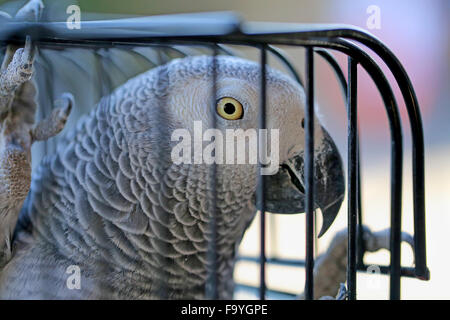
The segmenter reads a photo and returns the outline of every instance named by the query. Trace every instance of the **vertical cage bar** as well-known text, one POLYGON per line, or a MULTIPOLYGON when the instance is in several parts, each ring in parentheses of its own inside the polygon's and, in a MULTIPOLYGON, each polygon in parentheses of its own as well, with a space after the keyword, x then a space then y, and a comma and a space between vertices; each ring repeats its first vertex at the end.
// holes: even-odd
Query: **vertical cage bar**
MULTIPOLYGON (((205 295, 206 299, 217 300, 218 296, 217 249, 217 187, 216 183, 217 179, 217 169, 216 162, 212 162, 210 169, 211 177, 209 181, 210 185, 208 189, 211 191, 210 200, 210 204, 211 220, 209 224, 209 227, 211 235, 211 239, 208 244, 207 258, 209 267, 205 290, 205 295)), ((212 50, 213 50, 212 65, 212 79, 211 110, 211 128, 215 129, 217 126, 216 110, 217 96, 217 56, 218 50, 217 45, 213 45, 212 50)))
POLYGON ((414 117, 410 114, 410 121, 412 129, 413 142, 413 177, 414 229, 415 267, 417 276, 422 279, 429 279, 430 275, 427 267, 426 250, 426 235, 425 212, 425 186, 424 143, 422 122, 419 111, 415 115, 416 119, 411 119, 414 117), (414 120, 416 121, 415 125, 412 124, 414 120), (414 127, 418 127, 415 130, 414 127))
POLYGON ((307 102, 305 110, 305 188, 306 194, 305 201, 306 223, 306 247, 305 270, 306 275, 305 288, 305 299, 310 300, 314 299, 314 281, 313 277, 314 261, 314 47, 307 47, 306 50, 306 95, 307 102))
POLYGON ((391 183, 391 221, 390 244, 390 254, 391 258, 390 265, 390 300, 400 300, 401 294, 401 208, 402 178, 402 146, 393 144, 391 154, 392 152, 391 183))
MULTIPOLYGON (((265 300, 266 292, 266 272, 265 268, 266 260, 266 251, 265 226, 266 222, 265 207, 265 175, 261 175, 261 159, 260 159, 257 176, 259 180, 258 182, 257 201, 259 201, 260 213, 260 285, 259 294, 260 300, 265 300)), ((266 45, 262 45, 260 51, 260 101, 259 124, 260 131, 266 129, 266 73, 267 53, 267 49, 266 45)), ((261 148, 266 147, 259 138, 258 149, 261 156, 261 148)))
POLYGON ((357 257, 357 267, 358 269, 364 265, 363 259, 364 261, 365 244, 363 240, 363 231, 362 197, 361 174, 361 161, 360 142, 359 129, 358 134, 356 141, 357 145, 357 252, 358 256, 357 257))
MULTIPOLYGON (((421 115, 417 98, 409 77, 406 71, 398 59, 391 50, 378 40, 370 37, 364 34, 354 34, 350 37, 367 46, 375 52, 386 64, 395 78, 402 94, 408 114, 412 137, 412 165, 413 193, 414 215, 414 247, 416 276, 422 279, 429 279, 429 271, 427 267, 426 252, 425 202, 425 160, 423 128, 421 115)), ((401 201, 401 186, 400 186, 399 195, 401 201)), ((401 145, 399 147, 401 154, 403 151, 401 145)), ((402 171, 402 164, 399 164, 402 171)), ((398 208, 401 209, 401 202, 398 208)), ((396 283, 400 284, 399 279, 396 283)))
POLYGON ((356 300, 356 263, 357 253, 356 248, 357 204, 357 167, 358 153, 357 138, 358 134, 357 125, 357 62, 352 58, 348 56, 348 85, 347 92, 348 96, 347 101, 348 127, 348 214, 348 232, 347 275, 348 297, 349 300, 356 300))

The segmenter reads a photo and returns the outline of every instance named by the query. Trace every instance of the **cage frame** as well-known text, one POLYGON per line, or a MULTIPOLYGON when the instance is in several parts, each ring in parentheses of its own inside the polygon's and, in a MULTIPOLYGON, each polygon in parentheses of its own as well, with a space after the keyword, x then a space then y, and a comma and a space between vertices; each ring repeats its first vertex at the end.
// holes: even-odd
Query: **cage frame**
MULTIPOLYGON (((56 45, 66 47, 112 47, 145 46, 154 44, 173 45, 201 45, 211 48, 214 57, 226 49, 222 45, 241 45, 257 47, 260 52, 261 82, 259 128, 265 128, 266 86, 265 72, 268 52, 277 57, 305 89, 306 95, 305 117, 306 153, 305 161, 306 221, 306 260, 266 258, 265 242, 264 175, 258 188, 256 200, 261 202, 260 245, 260 257, 239 257, 238 259, 256 262, 260 265, 259 297, 264 300, 267 292, 265 267, 267 263, 287 265, 305 266, 306 279, 305 288, 305 299, 313 299, 314 235, 313 152, 314 148, 313 132, 314 102, 314 58, 319 55, 327 62, 335 73, 346 101, 348 125, 347 129, 348 145, 347 155, 349 160, 347 185, 348 203, 348 258, 347 275, 348 299, 356 299, 356 272, 367 269, 363 262, 364 252, 362 237, 362 221, 359 146, 357 122, 357 65, 363 67, 375 83, 384 103, 390 127, 391 157, 390 182, 391 186, 390 255, 390 266, 379 266, 381 273, 390 275, 390 299, 400 299, 400 278, 406 276, 428 281, 429 273, 426 260, 424 142, 422 122, 418 100, 408 74, 394 53, 378 39, 364 30, 353 26, 341 25, 245 22, 238 16, 230 12, 184 14, 98 21, 81 21, 81 29, 68 30, 65 22, 5 22, 0 33, 0 41, 3 45, 9 43, 23 43, 26 36, 30 36, 34 42, 45 45, 56 45), (412 141, 412 164, 415 268, 401 266, 401 240, 403 157, 402 125, 395 96, 385 75, 376 62, 358 44, 366 46, 381 59, 392 73, 399 87, 406 106, 412 141), (305 80, 304 84, 294 67, 275 45, 304 47, 306 51, 305 80), (348 58, 348 81, 339 65, 329 50, 344 53, 348 58)), ((217 299, 217 275, 215 269, 209 276, 206 288, 206 298, 217 299)), ((207 254, 213 263, 216 258, 213 240, 207 254)), ((215 235, 215 217, 211 226, 215 235)), ((214 93, 216 85, 216 76, 214 71, 214 93)), ((211 167, 215 175, 215 164, 211 167)), ((214 208, 215 198, 212 202, 214 208)))

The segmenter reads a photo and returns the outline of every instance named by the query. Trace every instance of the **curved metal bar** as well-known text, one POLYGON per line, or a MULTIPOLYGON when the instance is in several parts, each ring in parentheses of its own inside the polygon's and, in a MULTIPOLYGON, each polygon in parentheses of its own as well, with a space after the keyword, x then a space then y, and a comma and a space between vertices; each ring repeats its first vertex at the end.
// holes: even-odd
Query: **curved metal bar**
POLYGON ((166 45, 162 45, 162 48, 164 48, 164 53, 168 54, 166 53, 170 51, 171 51, 175 52, 179 54, 183 57, 185 57, 189 55, 190 54, 186 52, 182 49, 178 47, 177 48, 172 46, 166 45))
MULTIPOLYGON (((175 51, 176 52, 182 55, 183 55, 183 57, 191 56, 194 54, 194 50, 190 48, 189 47, 186 51, 186 46, 175 46, 177 47, 171 46, 167 46, 166 48, 169 50, 175 51)), ((209 47, 211 47, 210 45, 209 47)))
MULTIPOLYGON (((401 213, 402 173, 402 160, 403 152, 401 123, 396 100, 388 81, 381 70, 371 57, 355 45, 345 40, 335 38, 325 41, 319 39, 309 40, 304 40, 297 45, 323 47, 340 51, 354 58, 369 74, 380 92, 381 96, 386 107, 391 133, 391 230, 392 228, 391 236, 395 239, 397 233, 401 232, 401 213)), ((393 244, 391 239, 391 299, 398 299, 400 296, 400 255, 401 251, 400 242, 400 237, 398 243, 393 244)))
MULTIPOLYGON (((358 227, 363 224, 362 215, 361 183, 360 164, 361 163, 359 134, 358 132, 356 141, 357 147, 357 197, 358 209, 357 207, 358 219, 357 231, 358 235, 358 244, 357 248, 358 252, 358 258, 357 262, 358 266, 362 266, 365 249, 365 244, 363 240, 363 235, 362 228, 358 227)), ((347 104, 347 82, 343 72, 337 61, 332 54, 328 50, 321 48, 316 48, 315 52, 319 54, 332 68, 339 82, 345 103, 347 104)))
MULTIPOLYGON (((338 43, 340 37, 355 40, 367 46, 382 58, 394 76, 402 93, 407 108, 412 134, 414 215, 416 276, 421 279, 429 279, 429 274, 426 263, 424 177, 424 150, 422 122, 416 96, 410 80, 402 65, 391 51, 380 41, 364 31, 346 27, 314 26, 306 26, 296 29, 284 30, 269 33, 262 31, 250 33, 236 32, 229 33, 201 34, 190 36, 176 34, 170 35, 163 32, 157 35, 143 34, 130 36, 125 40, 112 37, 95 37, 91 39, 84 33, 82 39, 65 39, 53 36, 59 34, 55 30, 42 24, 32 28, 28 26, 6 31, 8 37, 22 33, 19 37, 28 34, 35 35, 37 39, 47 43, 60 43, 64 45, 71 45, 78 44, 92 46, 98 45, 109 46, 125 44, 138 39, 141 45, 165 40, 187 42, 212 42, 246 44, 287 44, 307 46, 320 46, 335 49, 331 46, 338 46, 336 50, 349 52, 352 57, 359 54, 362 60, 358 60, 364 68, 363 62, 374 73, 377 87, 382 93, 383 100, 387 106, 391 106, 391 110, 387 108, 393 142, 392 149, 394 150, 394 142, 399 140, 393 134, 398 130, 392 127, 392 119, 399 122, 390 113, 394 112, 389 98, 385 97, 393 91, 386 92, 379 89, 386 86, 382 84, 386 80, 381 71, 381 77, 377 74, 378 66, 367 62, 364 51, 359 53, 345 43, 338 43), (313 41, 320 41, 322 37, 321 44, 317 45, 313 41), (41 31, 47 32, 47 36, 43 35, 41 31)), ((397 236, 397 231, 393 230, 391 239, 393 243, 397 236)), ((391 250, 396 251, 398 244, 391 246, 391 250)), ((393 165, 391 174, 395 178, 394 169, 393 165)), ((401 128, 399 127, 400 137, 401 139, 401 128)), ((396 224, 400 222, 394 218, 396 224)), ((397 206, 393 203, 391 208, 397 206)), ((280 30, 279 27, 272 30, 280 30)), ((392 269, 397 268, 393 264, 392 269)))
POLYGON ((267 47, 268 51, 272 53, 275 56, 285 65, 292 75, 297 82, 303 87, 304 87, 304 83, 301 78, 299 74, 286 56, 284 52, 280 49, 276 47, 269 45, 267 47))
POLYGON ((362 43, 367 46, 380 56, 389 68, 397 81, 406 105, 410 122, 412 138, 413 187, 414 209, 414 224, 415 258, 416 276, 422 279, 429 279, 429 273, 426 261, 426 243, 425 208, 425 190, 424 147, 423 126, 418 101, 410 80, 406 71, 400 62, 390 49, 385 46, 381 41, 362 32, 357 31, 350 34, 349 37, 362 43))
POLYGON ((255 31, 235 36, 235 38, 240 40, 251 35, 252 41, 267 43, 288 44, 292 44, 313 39, 343 38, 357 41, 374 51, 383 61, 389 68, 397 82, 402 94, 408 113, 412 136, 412 150, 414 215, 415 262, 416 274, 419 279, 425 280, 429 280, 429 272, 426 261, 426 248, 425 207, 425 186, 424 147, 423 126, 418 101, 414 90, 408 75, 402 64, 389 48, 374 36, 359 28, 346 26, 312 25, 299 25, 291 27, 278 24, 271 28, 266 27, 262 30, 279 30, 276 32, 267 32, 261 31, 256 28, 255 31))
POLYGON ((234 56, 238 56, 238 53, 234 50, 222 44, 217 44, 218 49, 225 53, 227 55, 234 56))
POLYGON ((342 70, 334 57, 328 50, 322 48, 318 48, 314 51, 318 54, 331 66, 337 78, 340 85, 340 86, 344 100, 345 102, 347 98, 347 81, 342 70))
MULTIPOLYGON (((391 226, 391 240, 390 244, 391 256, 391 264, 390 269, 391 273, 390 290, 390 295, 392 299, 400 299, 401 255, 401 224, 402 178, 402 160, 403 156, 402 133, 398 109, 393 92, 387 80, 381 70, 376 64, 365 52, 358 60, 372 78, 377 86, 382 96, 386 106, 390 106, 387 110, 391 132, 391 226), (388 99, 385 98, 386 94, 388 99)), ((356 46, 345 40, 335 40, 338 45, 344 45, 354 53, 358 52, 360 54, 364 52, 356 46)))
MULTIPOLYGON (((195 49, 197 48, 190 48, 186 46, 182 45, 180 45, 175 47, 171 46, 166 47, 186 56, 192 56, 200 53, 205 54, 202 52, 195 49)), ((214 44, 213 47, 215 47, 218 55, 220 54, 219 51, 226 55, 235 56, 236 56, 236 53, 232 50, 221 44, 214 44)), ((210 43, 209 45, 201 45, 202 48, 211 48, 211 47, 210 43)))
MULTIPOLYGON (((400 258, 401 248, 400 243, 401 221, 401 198, 402 184, 397 182, 402 182, 402 153, 403 155, 401 124, 397 105, 391 88, 386 78, 381 70, 375 62, 363 51, 355 45, 343 39, 334 38, 330 39, 315 38, 299 39, 292 36, 286 39, 270 39, 256 37, 252 39, 256 43, 259 41, 263 43, 272 42, 269 40, 274 40, 275 43, 302 46, 310 46, 328 48, 340 51, 355 58, 371 76, 380 92, 387 111, 391 132, 391 150, 392 154, 391 165, 391 231, 391 290, 390 295, 392 299, 400 299, 400 258)), ((423 278, 418 275, 419 278, 423 278)))
MULTIPOLYGON (((280 40, 274 39, 274 42, 280 44, 287 44, 301 46, 311 46, 327 48, 337 50, 345 53, 356 58, 372 77, 379 90, 382 94, 383 101, 387 107, 388 118, 390 122, 392 139, 393 139, 392 148, 393 165, 391 174, 393 177, 392 181, 401 181, 401 170, 398 170, 397 165, 401 168, 402 148, 399 148, 400 162, 398 156, 395 150, 401 141, 401 134, 400 119, 398 115, 397 107, 394 96, 388 82, 379 68, 373 60, 363 51, 347 41, 338 39, 325 39, 301 39, 291 38, 280 40)), ((224 41, 224 39, 218 40, 224 43, 243 44, 257 46, 266 43, 271 39, 262 39, 255 37, 251 41, 245 42, 233 40, 224 41)), ((400 269, 394 263, 393 268, 392 279, 399 279, 399 272, 395 272, 400 269)), ((188 41, 176 39, 170 40, 165 43, 173 42, 177 43, 190 44, 192 40, 188 41)), ((398 188, 401 194, 401 183, 394 184, 397 190, 393 195, 393 199, 400 198, 394 195, 399 193, 398 188)), ((206 39, 195 39, 195 44, 202 41, 208 43, 216 38, 208 38, 206 39)), ((401 203, 397 199, 391 207, 401 208, 401 203)), ((391 292, 391 297, 395 297, 398 295, 391 292)), ((133 45, 139 45, 137 42, 133 45)), ((391 287, 400 287, 396 285, 391 287)), ((400 212, 399 209, 394 211, 400 212)))

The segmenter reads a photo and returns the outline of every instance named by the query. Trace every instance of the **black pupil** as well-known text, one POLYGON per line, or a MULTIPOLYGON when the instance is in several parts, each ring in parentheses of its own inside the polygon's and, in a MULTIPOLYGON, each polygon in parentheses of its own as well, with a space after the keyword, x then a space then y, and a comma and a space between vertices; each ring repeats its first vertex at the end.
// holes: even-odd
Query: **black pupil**
POLYGON ((231 103, 226 103, 224 107, 225 114, 226 113, 230 115, 234 113, 235 113, 236 109, 234 105, 231 103))

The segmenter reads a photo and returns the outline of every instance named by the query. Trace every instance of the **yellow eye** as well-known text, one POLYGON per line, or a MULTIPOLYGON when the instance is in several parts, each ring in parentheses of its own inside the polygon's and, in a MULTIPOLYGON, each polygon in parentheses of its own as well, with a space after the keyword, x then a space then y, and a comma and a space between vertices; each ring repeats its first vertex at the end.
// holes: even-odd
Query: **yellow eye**
POLYGON ((240 102, 233 98, 229 97, 226 97, 219 99, 217 103, 217 113, 223 118, 227 120, 237 120, 242 118, 243 116, 244 111, 242 106, 240 102))

